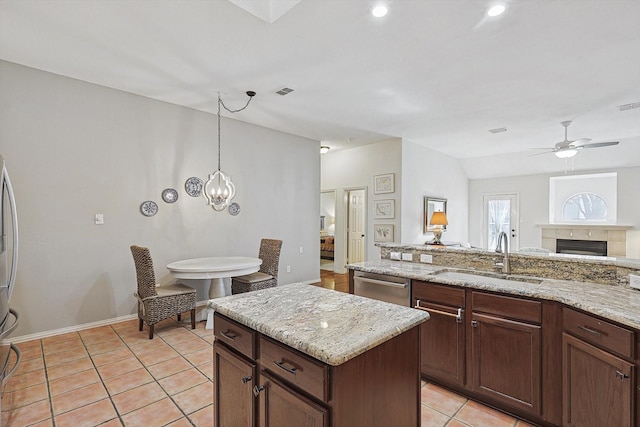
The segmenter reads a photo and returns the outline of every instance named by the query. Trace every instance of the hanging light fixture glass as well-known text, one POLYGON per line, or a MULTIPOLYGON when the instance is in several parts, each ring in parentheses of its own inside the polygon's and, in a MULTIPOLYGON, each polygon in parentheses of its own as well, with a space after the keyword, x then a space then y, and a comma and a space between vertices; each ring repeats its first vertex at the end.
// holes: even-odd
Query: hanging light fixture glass
POLYGON ((221 171, 221 113, 221 107, 230 112, 235 113, 244 110, 249 104, 253 96, 255 96, 255 92, 251 91, 246 91, 249 98, 245 106, 237 110, 229 110, 224 104, 218 93, 218 110, 217 114, 218 126, 218 168, 213 174, 209 174, 209 178, 203 187, 203 194, 207 200, 207 204, 211 206, 216 211, 221 211, 227 208, 235 196, 236 190, 230 176, 221 171))

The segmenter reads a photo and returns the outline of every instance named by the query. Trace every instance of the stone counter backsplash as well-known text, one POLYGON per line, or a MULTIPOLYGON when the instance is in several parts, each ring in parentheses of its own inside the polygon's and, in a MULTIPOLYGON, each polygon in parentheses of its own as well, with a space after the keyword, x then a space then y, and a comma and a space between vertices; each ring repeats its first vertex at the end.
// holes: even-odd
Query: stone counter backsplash
MULTIPOLYGON (((566 280, 592 282, 609 285, 629 286, 629 274, 640 274, 640 260, 620 260, 604 258, 600 260, 593 257, 573 257, 567 256, 509 253, 511 269, 511 274, 518 275, 549 278, 559 280, 566 280)), ((419 263, 421 254, 427 254, 432 256, 432 264, 446 267, 487 271, 494 271, 494 262, 497 257, 502 258, 502 254, 483 250, 434 246, 391 244, 377 244, 381 252, 381 259, 391 259, 391 252, 411 253, 412 257, 412 262, 419 263)))

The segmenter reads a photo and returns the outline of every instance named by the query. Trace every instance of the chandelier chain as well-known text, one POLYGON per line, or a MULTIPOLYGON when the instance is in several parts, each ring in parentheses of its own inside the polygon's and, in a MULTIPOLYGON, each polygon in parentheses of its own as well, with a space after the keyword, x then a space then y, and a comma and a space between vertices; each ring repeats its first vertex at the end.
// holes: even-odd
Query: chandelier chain
POLYGON ((255 93, 251 94, 247 91, 249 98, 246 104, 241 108, 234 110, 229 109, 224 103, 221 98, 218 92, 218 113, 217 111, 218 119, 218 171, 222 170, 221 169, 221 138, 220 134, 221 126, 221 105, 227 111, 231 113, 236 113, 242 111, 247 108, 253 97, 255 93))

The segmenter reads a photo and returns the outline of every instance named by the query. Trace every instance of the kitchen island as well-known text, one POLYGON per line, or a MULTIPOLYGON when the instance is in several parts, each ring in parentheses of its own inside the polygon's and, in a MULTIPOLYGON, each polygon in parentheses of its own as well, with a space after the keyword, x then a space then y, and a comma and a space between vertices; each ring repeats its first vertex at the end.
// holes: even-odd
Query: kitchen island
POLYGON ((211 304, 216 313, 214 323, 214 408, 216 425, 276 426, 311 425, 344 427, 363 426, 420 426, 419 325, 430 317, 426 312, 308 285, 294 284, 213 300, 211 304))

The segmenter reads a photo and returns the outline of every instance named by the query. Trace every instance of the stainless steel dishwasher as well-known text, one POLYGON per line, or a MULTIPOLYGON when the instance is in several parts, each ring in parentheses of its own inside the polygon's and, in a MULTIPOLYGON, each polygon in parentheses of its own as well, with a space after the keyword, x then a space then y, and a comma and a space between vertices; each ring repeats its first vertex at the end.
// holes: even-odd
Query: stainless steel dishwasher
POLYGON ((410 279, 403 278, 381 274, 377 274, 359 271, 354 271, 354 294, 361 296, 405 306, 409 307, 411 303, 410 299, 411 295, 410 279))

